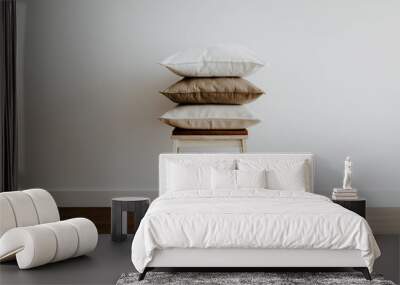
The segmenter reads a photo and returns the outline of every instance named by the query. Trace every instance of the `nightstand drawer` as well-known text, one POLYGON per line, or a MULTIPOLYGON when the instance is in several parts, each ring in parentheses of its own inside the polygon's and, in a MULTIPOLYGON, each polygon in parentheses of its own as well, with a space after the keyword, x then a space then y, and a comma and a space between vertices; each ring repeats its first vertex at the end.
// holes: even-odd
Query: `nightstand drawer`
POLYGON ((364 218, 366 217, 366 200, 364 199, 359 199, 355 200, 332 200, 333 202, 342 206, 343 207, 356 213, 364 218))

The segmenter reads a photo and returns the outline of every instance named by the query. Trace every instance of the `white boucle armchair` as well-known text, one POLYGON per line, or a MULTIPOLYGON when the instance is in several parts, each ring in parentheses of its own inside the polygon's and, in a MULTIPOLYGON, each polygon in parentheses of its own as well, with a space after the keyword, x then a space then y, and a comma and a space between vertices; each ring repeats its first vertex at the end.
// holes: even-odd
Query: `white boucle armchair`
POLYGON ((96 227, 90 220, 83 218, 77 218, 61 221, 56 203, 50 194, 46 190, 40 189, 31 189, 23 191, 4 192, 0 193, 0 262, 16 259, 20 269, 26 269, 83 255, 95 249, 98 239, 98 233, 96 227))

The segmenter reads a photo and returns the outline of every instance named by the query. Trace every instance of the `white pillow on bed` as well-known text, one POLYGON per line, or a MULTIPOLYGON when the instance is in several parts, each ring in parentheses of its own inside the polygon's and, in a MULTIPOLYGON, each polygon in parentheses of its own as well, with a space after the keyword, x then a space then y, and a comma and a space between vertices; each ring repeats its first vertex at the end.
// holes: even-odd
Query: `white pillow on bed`
POLYGON ((308 180, 309 172, 308 161, 300 160, 275 160, 267 159, 269 160, 259 159, 238 159, 237 164, 239 169, 242 170, 252 171, 265 169, 267 172, 267 188, 273 190, 305 191, 310 191, 310 183, 308 180))
POLYGON ((264 168, 263 170, 250 171, 242 170, 236 170, 237 182, 237 188, 268 188, 267 185, 267 172, 264 168))
POLYGON ((295 165, 293 168, 289 168, 284 170, 272 170, 268 172, 269 185, 269 189, 278 190, 282 190, 301 191, 305 192, 308 187, 306 178, 305 169, 304 163, 295 165))
POLYGON ((250 171, 240 170, 218 169, 212 168, 211 173, 211 184, 213 190, 225 189, 235 190, 239 190, 243 188, 267 188, 267 174, 266 170, 252 170, 250 171))
POLYGON ((211 188, 214 190, 221 189, 225 189, 236 190, 236 170, 230 170, 228 169, 224 170, 212 168, 211 173, 211 188))
POLYGON ((168 171, 167 187, 169 191, 177 191, 209 189, 211 188, 211 167, 207 166, 192 166, 173 163, 170 163, 168 171))
POLYGON ((215 160, 209 159, 200 159, 193 161, 184 158, 170 161, 167 162, 167 176, 166 181, 167 187, 167 191, 204 190, 211 190, 211 169, 223 169, 230 170, 234 169, 236 165, 236 161, 232 159, 219 159, 215 160))

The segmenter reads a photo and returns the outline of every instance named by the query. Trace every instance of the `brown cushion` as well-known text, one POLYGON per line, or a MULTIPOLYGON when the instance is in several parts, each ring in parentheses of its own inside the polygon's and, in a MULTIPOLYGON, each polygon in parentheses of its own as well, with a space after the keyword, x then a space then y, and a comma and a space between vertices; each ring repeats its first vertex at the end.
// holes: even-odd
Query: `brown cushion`
POLYGON ((174 128, 173 132, 172 130, 172 135, 177 136, 181 135, 182 136, 201 135, 205 135, 209 136, 216 135, 220 136, 221 135, 228 135, 226 136, 239 135, 245 136, 249 135, 247 129, 226 130, 208 130, 190 129, 174 128))
POLYGON ((264 93, 263 91, 248 81, 242 78, 224 77, 222 78, 185 78, 177 82, 165 90, 160 92, 174 102, 182 104, 232 104, 239 105, 248 103, 256 99, 264 93))

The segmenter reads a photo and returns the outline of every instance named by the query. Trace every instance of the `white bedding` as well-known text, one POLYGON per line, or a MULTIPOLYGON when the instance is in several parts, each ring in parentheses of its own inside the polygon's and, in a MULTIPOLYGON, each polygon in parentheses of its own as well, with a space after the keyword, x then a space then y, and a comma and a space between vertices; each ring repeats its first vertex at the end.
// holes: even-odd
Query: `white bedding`
POLYGON ((237 191, 225 191, 211 192, 187 191, 166 193, 154 201, 141 222, 132 244, 132 261, 136 269, 141 273, 151 260, 155 249, 176 248, 255 248, 324 249, 359 249, 367 267, 372 271, 374 260, 380 255, 380 251, 373 236, 369 226, 365 219, 319 195, 305 192, 250 189, 237 191))

